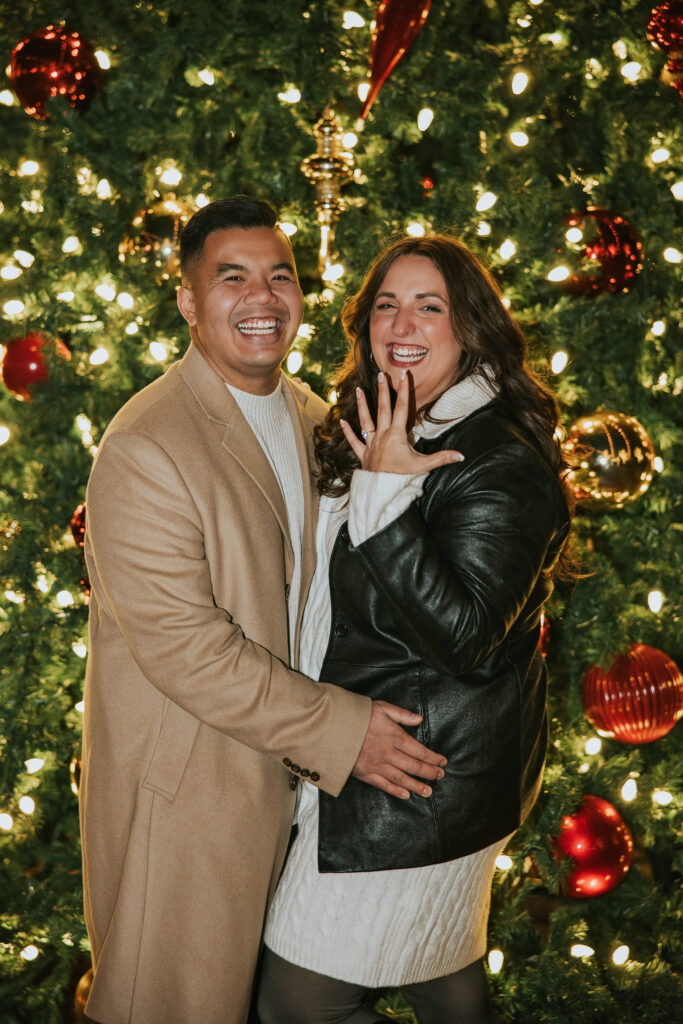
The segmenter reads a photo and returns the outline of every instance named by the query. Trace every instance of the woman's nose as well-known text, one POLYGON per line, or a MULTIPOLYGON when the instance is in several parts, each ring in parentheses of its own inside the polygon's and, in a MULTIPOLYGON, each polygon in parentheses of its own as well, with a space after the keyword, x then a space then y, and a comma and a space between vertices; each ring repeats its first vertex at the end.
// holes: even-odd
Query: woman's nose
POLYGON ((412 334, 415 329, 413 318, 408 311, 399 310, 394 318, 393 331, 397 336, 404 337, 412 334))

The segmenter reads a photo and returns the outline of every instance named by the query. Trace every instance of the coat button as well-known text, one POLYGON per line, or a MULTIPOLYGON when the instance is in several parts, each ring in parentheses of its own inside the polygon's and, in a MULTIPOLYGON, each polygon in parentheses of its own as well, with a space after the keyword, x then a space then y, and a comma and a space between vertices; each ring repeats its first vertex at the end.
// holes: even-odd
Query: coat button
POLYGON ((292 765, 292 761, 288 757, 284 757, 286 758, 283 758, 283 764, 289 769, 292 765))
POLYGON ((292 763, 290 766, 291 771, 298 774, 301 770, 300 766, 297 764, 292 763))
POLYGON ((304 778, 308 778, 311 774, 309 770, 305 768, 302 768, 300 772, 301 777, 304 778))
POLYGON ((311 781, 315 782, 319 781, 320 777, 319 773, 315 771, 314 771, 310 773, 310 777, 311 781))
POLYGON ((339 623, 335 627, 334 632, 337 637, 343 637, 347 635, 348 631, 348 627, 344 624, 339 623))

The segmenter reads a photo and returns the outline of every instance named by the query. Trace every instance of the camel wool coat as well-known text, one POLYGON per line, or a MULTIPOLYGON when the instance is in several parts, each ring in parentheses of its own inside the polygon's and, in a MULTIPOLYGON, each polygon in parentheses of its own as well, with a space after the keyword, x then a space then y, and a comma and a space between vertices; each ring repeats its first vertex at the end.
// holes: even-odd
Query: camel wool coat
MULTIPOLYGON (((86 1013, 101 1024, 245 1024, 263 923, 285 854, 295 802, 294 777, 305 774, 328 794, 338 795, 353 767, 370 721, 371 701, 341 688, 314 682, 290 669, 286 596, 294 565, 283 496, 265 454, 224 383, 193 345, 183 359, 127 403, 108 427, 97 452, 87 490, 86 558, 91 586, 89 651, 85 692, 83 763, 80 796, 85 911, 95 973, 86 1013)), ((311 431, 324 412, 322 400, 283 377, 283 390, 293 422, 304 484, 305 530, 298 626, 314 567, 315 489, 311 482, 311 431)))

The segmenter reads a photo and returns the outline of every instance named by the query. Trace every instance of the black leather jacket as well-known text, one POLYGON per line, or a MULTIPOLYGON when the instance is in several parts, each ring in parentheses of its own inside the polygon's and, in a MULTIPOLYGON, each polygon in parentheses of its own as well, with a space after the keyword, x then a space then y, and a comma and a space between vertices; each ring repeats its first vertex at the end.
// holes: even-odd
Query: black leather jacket
POLYGON ((475 852, 514 831, 532 808, 540 787, 547 743, 546 670, 538 649, 540 611, 552 588, 547 573, 555 561, 569 529, 569 514, 558 480, 501 399, 496 399, 431 441, 419 442, 422 452, 456 447, 466 459, 429 473, 422 494, 398 519, 354 549, 344 526, 337 537, 330 568, 333 628, 320 679, 420 712, 425 717, 413 735, 448 758, 444 779, 433 783, 433 796, 402 801, 351 777, 337 799, 320 792, 319 861, 320 871, 362 871, 413 867, 451 860, 475 852))

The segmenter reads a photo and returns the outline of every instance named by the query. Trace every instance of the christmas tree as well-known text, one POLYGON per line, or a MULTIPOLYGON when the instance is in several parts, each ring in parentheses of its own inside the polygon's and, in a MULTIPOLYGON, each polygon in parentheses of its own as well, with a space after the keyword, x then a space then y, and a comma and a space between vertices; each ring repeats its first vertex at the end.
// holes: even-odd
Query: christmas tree
MULTIPOLYGON (((682 3, 645 0, 386 2, 336 0, 125 3, 0 0, 0 38, 9 77, 0 90, 0 342, 5 348, 0 395, 0 645, 0 1022, 42 1024, 74 1020, 74 990, 90 964, 81 908, 77 797, 88 591, 82 554, 83 498, 93 454, 108 421, 129 396, 159 375, 187 345, 186 331, 175 306, 178 234, 190 213, 208 200, 245 191, 271 200, 291 236, 307 301, 305 320, 286 367, 333 401, 333 373, 344 351, 338 313, 381 243, 405 233, 454 232, 490 266, 530 341, 533 366, 556 388, 575 455, 576 533, 582 578, 558 587, 547 609, 546 655, 551 679, 551 750, 540 802, 501 860, 494 887, 488 962, 498 1010, 505 1020, 658 1024, 674 1018, 680 960, 680 730, 671 729, 681 711, 680 522, 677 518, 680 458, 680 253, 682 3), (358 119, 370 84, 376 96, 358 119)), ((400 994, 390 993, 380 1005, 407 1022, 400 994)), ((84 980, 75 1001, 82 1016, 84 980)))

